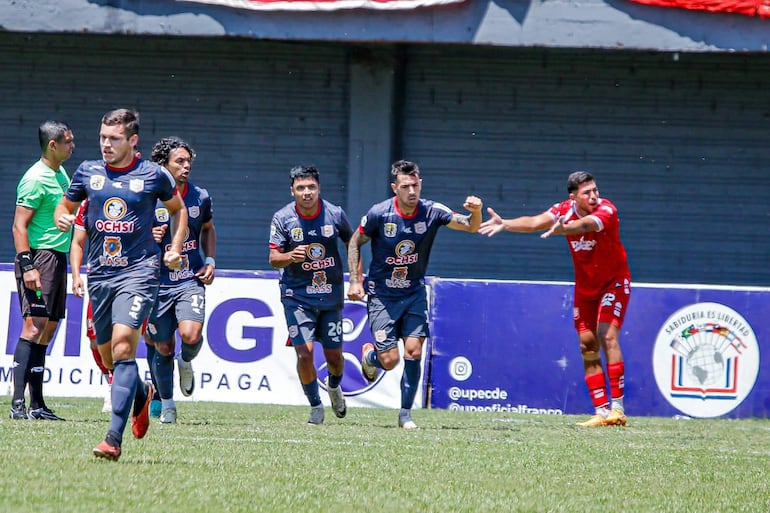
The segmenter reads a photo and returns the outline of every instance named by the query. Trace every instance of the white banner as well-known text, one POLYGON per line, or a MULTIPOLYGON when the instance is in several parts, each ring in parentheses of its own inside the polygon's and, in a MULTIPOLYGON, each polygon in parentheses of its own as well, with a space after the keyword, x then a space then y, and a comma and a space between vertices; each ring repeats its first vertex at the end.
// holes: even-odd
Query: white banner
MULTIPOLYGON (((256 273, 219 271, 219 276, 207 290, 203 348, 193 362, 197 387, 192 397, 183 398, 175 375, 175 400, 212 401, 240 403, 265 403, 295 405, 307 405, 296 371, 296 355, 292 348, 286 346, 287 334, 277 279, 261 277, 256 273)), ((61 322, 47 356, 44 392, 47 397, 102 397, 106 386, 91 354, 85 328, 86 307, 83 301, 69 294, 67 301, 67 318, 61 322)), ((349 407, 400 407, 400 382, 403 365, 381 375, 371 385, 363 379, 360 368, 360 353, 362 345, 371 340, 364 303, 347 302, 343 319, 345 371, 341 385, 349 407)), ((7 341, 0 357, 0 389, 11 395, 13 387, 12 372, 13 352, 21 330, 21 321, 13 271, 0 270, 0 313, 0 329, 7 334, 7 341)), ((325 404, 330 404, 323 385, 326 369, 321 345, 316 343, 315 356, 325 404)), ((145 344, 140 340, 137 358, 141 374, 149 380, 145 344)), ((415 400, 415 408, 423 404, 422 386, 415 400)))

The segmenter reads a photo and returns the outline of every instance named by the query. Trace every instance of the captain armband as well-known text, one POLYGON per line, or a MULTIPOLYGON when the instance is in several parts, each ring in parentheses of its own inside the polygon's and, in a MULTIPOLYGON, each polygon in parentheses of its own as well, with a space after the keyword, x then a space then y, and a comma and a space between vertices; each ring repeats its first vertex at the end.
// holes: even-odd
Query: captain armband
POLYGON ((23 274, 34 269, 36 269, 30 250, 20 252, 15 256, 19 264, 23 274))

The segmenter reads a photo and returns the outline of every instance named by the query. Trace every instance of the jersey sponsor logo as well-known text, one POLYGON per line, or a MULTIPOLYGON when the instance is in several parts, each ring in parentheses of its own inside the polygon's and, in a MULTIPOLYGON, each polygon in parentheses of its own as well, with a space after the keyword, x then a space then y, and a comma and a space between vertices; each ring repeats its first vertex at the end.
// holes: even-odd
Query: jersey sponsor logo
POLYGON ((105 181, 105 177, 100 175, 95 175, 90 177, 89 184, 92 190, 98 191, 103 189, 105 181))
POLYGON ((333 226, 331 225, 323 225, 321 228, 321 232, 322 236, 328 238, 333 236, 334 232, 333 226))
POLYGON ((190 268, 189 255, 180 255, 180 264, 179 269, 170 270, 169 275, 169 281, 176 282, 191 278, 195 275, 194 271, 190 268))
POLYGON ((107 200, 104 205, 103 210, 106 220, 99 219, 95 221, 94 226, 98 231, 112 233, 133 233, 135 225, 133 221, 120 221, 127 213, 126 203, 121 198, 113 197, 107 200))
POLYGON ((419 259, 419 254, 413 253, 415 251, 416 247, 413 241, 407 239, 398 243, 395 249, 396 257, 390 257, 386 258, 386 265, 408 265, 416 263, 419 259))
POLYGON ((100 265, 110 267, 124 267, 128 265, 128 261, 127 257, 122 256, 122 242, 120 237, 112 236, 105 236, 103 242, 103 253, 99 258, 100 265))
POLYGON ((130 191, 138 193, 143 192, 144 188, 144 180, 142 179, 131 179, 129 182, 129 187, 130 191))
POLYGON ((312 280, 310 285, 306 287, 306 294, 330 294, 332 291, 332 285, 327 283, 327 276, 325 271, 317 271, 313 273, 312 280))
POLYGON ((571 247, 574 252, 585 251, 592 251, 596 244, 596 240, 586 240, 583 236, 577 241, 571 241, 570 243, 571 247))
POLYGON ((423 234, 427 231, 427 227, 426 222, 422 221, 420 222, 419 222, 414 225, 415 231, 418 234, 423 234))
POLYGON ((163 223, 169 222, 170 218, 170 216, 169 212, 167 208, 157 208, 155 211, 155 217, 158 222, 163 223))
POLYGON ((390 288, 409 288, 411 285, 411 280, 407 280, 408 272, 408 267, 394 267, 391 274, 391 277, 385 280, 386 286, 390 288))
POLYGON ((385 223, 383 227, 384 236, 389 237, 395 237, 397 233, 397 225, 394 223, 385 223))
POLYGON ((334 257, 329 257, 318 260, 313 260, 304 262, 300 265, 304 271, 319 270, 334 267, 336 263, 334 257))
POLYGON ((292 240, 296 242, 302 242, 304 239, 303 229, 299 227, 295 228, 292 228, 290 234, 292 240))
POLYGON ((190 218, 195 218, 199 217, 200 213, 200 209, 199 206, 191 206, 189 207, 188 208, 188 214, 190 218))
POLYGON ((660 392, 670 404, 688 416, 711 418, 724 415, 738 407, 754 388, 758 373, 760 356, 757 339, 751 325, 737 312, 724 304, 705 302, 690 305, 677 310, 662 324, 655 342, 653 357, 654 374, 660 392))
POLYGON ((127 206, 124 200, 118 197, 111 197, 105 201, 103 209, 104 214, 108 219, 113 220, 118 220, 122 218, 126 215, 127 210, 127 206))

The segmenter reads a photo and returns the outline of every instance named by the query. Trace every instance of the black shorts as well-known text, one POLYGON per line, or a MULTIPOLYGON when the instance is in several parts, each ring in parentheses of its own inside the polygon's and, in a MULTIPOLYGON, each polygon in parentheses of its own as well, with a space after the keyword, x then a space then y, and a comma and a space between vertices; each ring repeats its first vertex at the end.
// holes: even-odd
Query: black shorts
POLYGON ((58 321, 65 318, 67 290, 67 253, 45 249, 31 249, 33 262, 40 274, 42 296, 38 298, 35 290, 28 289, 25 285, 19 262, 15 262, 14 270, 22 316, 27 317, 46 317, 52 321, 58 321))

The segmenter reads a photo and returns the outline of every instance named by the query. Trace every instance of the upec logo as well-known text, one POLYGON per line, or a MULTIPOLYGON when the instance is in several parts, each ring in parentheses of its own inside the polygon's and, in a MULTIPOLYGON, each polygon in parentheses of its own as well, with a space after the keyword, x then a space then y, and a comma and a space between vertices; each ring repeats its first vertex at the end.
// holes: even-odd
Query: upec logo
POLYGON ((670 316, 661 328, 656 339, 653 357, 654 373, 658 387, 665 398, 675 407, 687 415, 698 417, 716 417, 728 413, 738 406, 752 390, 757 377, 759 366, 759 349, 756 337, 750 325, 741 315, 725 305, 714 303, 698 303, 680 309, 670 316))

